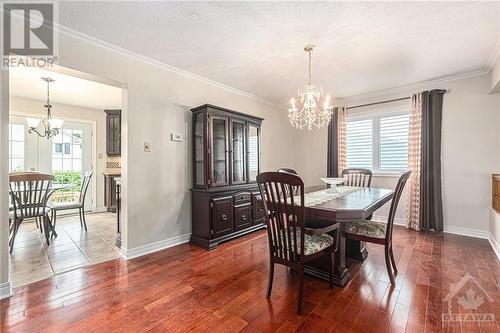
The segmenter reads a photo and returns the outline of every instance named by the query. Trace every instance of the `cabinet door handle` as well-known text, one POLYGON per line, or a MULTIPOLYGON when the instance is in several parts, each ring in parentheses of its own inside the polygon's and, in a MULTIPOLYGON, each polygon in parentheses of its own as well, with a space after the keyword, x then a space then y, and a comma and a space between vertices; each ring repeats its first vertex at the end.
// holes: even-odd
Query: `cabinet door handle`
POLYGON ((246 215, 242 215, 241 219, 243 220, 241 221, 246 221, 247 220, 247 216, 246 215))
POLYGON ((222 222, 223 221, 226 221, 227 219, 227 217, 224 213, 221 217, 222 222))

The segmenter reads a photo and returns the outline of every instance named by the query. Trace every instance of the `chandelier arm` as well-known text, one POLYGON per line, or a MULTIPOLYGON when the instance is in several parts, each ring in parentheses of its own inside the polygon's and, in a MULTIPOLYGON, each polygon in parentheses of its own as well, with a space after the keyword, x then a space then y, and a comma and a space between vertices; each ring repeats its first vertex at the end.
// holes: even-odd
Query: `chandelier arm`
POLYGON ((46 135, 46 133, 45 133, 42 135, 38 130, 34 128, 30 128, 28 131, 28 133, 33 133, 33 132, 37 134, 37 135, 41 137, 45 137, 46 135))

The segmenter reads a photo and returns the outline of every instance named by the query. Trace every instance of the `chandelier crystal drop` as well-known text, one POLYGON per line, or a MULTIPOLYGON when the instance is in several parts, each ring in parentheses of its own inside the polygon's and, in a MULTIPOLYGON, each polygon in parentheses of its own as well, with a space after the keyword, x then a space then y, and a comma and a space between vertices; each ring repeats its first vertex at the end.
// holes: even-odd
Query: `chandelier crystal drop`
POLYGON ((298 104, 295 98, 291 98, 288 113, 289 120, 293 127, 300 129, 307 127, 310 131, 313 127, 320 128, 328 125, 331 120, 333 108, 330 104, 330 95, 325 96, 322 87, 312 84, 311 59, 311 55, 315 46, 311 44, 305 47, 304 50, 308 52, 309 60, 309 71, 308 84, 303 87, 298 89, 298 104))
POLYGON ((56 81, 49 77, 42 77, 41 79, 47 83, 47 100, 44 106, 46 108, 47 114, 46 118, 42 119, 36 118, 26 118, 29 128, 28 133, 35 133, 41 137, 47 137, 45 138, 50 139, 58 134, 63 125, 63 120, 52 118, 51 114, 51 110, 52 106, 50 102, 50 83, 56 81), (41 122, 43 126, 43 131, 39 131, 38 127, 41 122))

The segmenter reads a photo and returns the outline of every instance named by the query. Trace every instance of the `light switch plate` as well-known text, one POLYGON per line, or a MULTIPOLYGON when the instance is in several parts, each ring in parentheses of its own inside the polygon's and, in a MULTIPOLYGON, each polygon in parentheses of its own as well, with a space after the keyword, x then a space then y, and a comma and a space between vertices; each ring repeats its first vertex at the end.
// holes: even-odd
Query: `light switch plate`
POLYGON ((182 138, 181 134, 171 133, 171 141, 182 142, 182 138))
POLYGON ((151 152, 151 143, 147 142, 144 142, 144 151, 147 152, 151 152))

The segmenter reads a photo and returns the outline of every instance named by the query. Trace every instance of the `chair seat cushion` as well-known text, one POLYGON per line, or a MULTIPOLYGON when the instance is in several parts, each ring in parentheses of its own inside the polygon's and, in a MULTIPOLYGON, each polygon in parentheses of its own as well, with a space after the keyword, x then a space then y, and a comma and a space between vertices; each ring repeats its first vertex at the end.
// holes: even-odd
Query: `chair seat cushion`
MULTIPOLYGON (((15 216, 16 216, 19 218, 25 218, 42 217, 43 215, 43 211, 44 211, 42 207, 40 207, 38 212, 38 216, 37 214, 29 216, 23 216, 23 212, 25 212, 18 209, 15 213, 14 210, 9 211, 9 219, 14 220, 15 216)), ((45 213, 47 214, 50 212, 51 208, 47 206, 46 208, 45 206, 45 213)))
POLYGON ((54 203, 50 205, 51 208, 55 210, 61 210, 74 209, 81 208, 82 206, 82 204, 78 202, 67 202, 65 203, 54 203))
POLYGON ((344 232, 347 234, 352 234, 367 237, 373 238, 384 239, 386 230, 386 224, 368 221, 353 221, 344 223, 344 232))
MULTIPOLYGON (((333 245, 334 244, 334 240, 330 235, 326 234, 321 234, 313 235, 305 234, 304 239, 304 255, 311 255, 321 251, 333 245)), ((301 246, 300 242, 301 236, 301 229, 297 227, 297 249, 299 254, 301 251, 301 246)), ((281 237, 282 241, 287 240, 288 235, 286 231, 281 231, 281 237)), ((293 233, 290 229, 291 243, 290 241, 293 250, 294 244, 293 233)), ((284 244, 287 245, 288 241, 284 244)))

